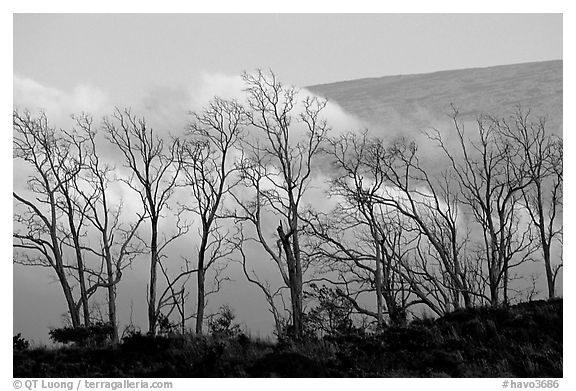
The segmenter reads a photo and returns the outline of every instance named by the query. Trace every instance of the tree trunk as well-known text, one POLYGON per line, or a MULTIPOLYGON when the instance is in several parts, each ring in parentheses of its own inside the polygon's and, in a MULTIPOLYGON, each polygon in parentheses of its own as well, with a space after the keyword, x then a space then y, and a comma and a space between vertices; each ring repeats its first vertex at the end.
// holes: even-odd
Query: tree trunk
POLYGON ((295 273, 292 279, 290 288, 292 307, 292 315, 295 339, 299 341, 303 340, 303 323, 302 300, 301 279, 297 278, 295 273))
POLYGON ((461 275, 461 280, 462 278, 461 284, 462 288, 461 292, 463 299, 465 308, 473 308, 471 296, 466 282, 465 277, 462 273, 461 275))
MULTIPOLYGON (((537 225, 539 229, 540 240, 542 247, 547 283, 548 293, 548 298, 551 299, 555 297, 555 287, 554 274, 552 270, 550 248, 551 242, 551 238, 547 238, 545 225, 544 209, 544 205, 542 197, 542 183, 539 178, 535 184, 537 195, 537 206, 538 218, 537 225)), ((551 227, 554 221, 550 221, 550 225, 551 227)))
POLYGON ((107 270, 107 279, 108 287, 107 285, 108 301, 108 316, 110 325, 113 327, 112 334, 112 342, 116 345, 119 341, 117 318, 116 309, 116 282, 114 279, 114 272, 112 258, 110 251, 110 248, 106 234, 103 238, 104 243, 105 253, 106 266, 107 270))
POLYGON ((197 285, 198 283, 197 289, 198 293, 197 294, 197 301, 196 324, 196 334, 203 334, 203 324, 205 305, 205 271, 202 265, 202 269, 199 267, 197 275, 197 285))
POLYGON ((292 254, 294 261, 294 272, 295 270, 293 281, 293 310, 295 314, 294 319, 294 323, 299 325, 295 330, 295 334, 297 335, 297 339, 302 340, 304 336, 303 311, 302 288, 302 274, 299 248, 297 231, 294 231, 293 236, 293 244, 294 250, 292 254))
POLYGON ((184 288, 181 293, 181 303, 182 307, 181 312, 181 332, 183 336, 186 332, 185 323, 186 319, 185 314, 185 293, 184 288))
POLYGON ((81 326, 80 315, 75 303, 72 293, 71 289, 67 281, 63 270, 57 272, 63 291, 68 308, 71 320, 72 325, 73 329, 81 326))
POLYGON ((52 207, 52 219, 53 223, 50 228, 50 232, 55 262, 55 267, 58 278, 63 290, 73 328, 76 328, 80 326, 80 316, 69 284, 66 278, 66 274, 63 263, 55 227, 55 209, 52 207))
POLYGON ((493 308, 499 305, 499 294, 498 290, 499 286, 499 268, 497 265, 497 257, 495 251, 490 251, 492 252, 491 257, 488 261, 489 286, 490 294, 490 303, 493 308))
POLYGON ((381 331, 383 326, 382 295, 382 278, 381 280, 382 272, 382 258, 381 243, 374 234, 374 238, 376 242, 376 260, 375 283, 376 294, 377 312, 377 327, 378 331, 381 331))
POLYGON ((154 335, 156 334, 157 319, 156 296, 157 267, 158 260, 157 237, 157 217, 153 216, 151 221, 152 221, 151 227, 152 231, 151 246, 151 256, 150 273, 148 305, 148 310, 149 334, 154 335))
POLYGON ((548 298, 551 299, 555 298, 555 287, 554 274, 552 270, 551 262, 550 247, 548 244, 544 244, 543 249, 544 261, 546 274, 548 291, 548 298))
POLYGON ((198 254, 197 291, 197 300, 196 323, 196 334, 203 334, 203 326, 205 306, 205 261, 206 249, 208 240, 209 228, 207 224, 204 224, 203 229, 203 233, 198 254))
POLYGON ((510 262, 506 261, 504 266, 503 281, 503 303, 506 307, 509 303, 508 291, 509 283, 509 263, 510 262))
POLYGON ((119 341, 119 337, 117 320, 116 309, 116 286, 111 284, 108 287, 108 302, 109 322, 112 327, 112 342, 116 345, 119 341))
MULTIPOLYGON (((284 233, 281 223, 277 229, 286 258, 289 275, 289 285, 291 298, 292 316, 294 335, 295 340, 301 341, 303 338, 303 322, 302 299, 302 273, 299 261, 296 257, 292 248, 289 237, 284 233)), ((292 232, 295 247, 297 248, 297 232, 292 232)))
POLYGON ((84 267, 81 248, 77 228, 74 221, 74 209, 67 191, 63 193, 66 199, 67 209, 66 213, 68 217, 68 221, 73 241, 77 263, 77 269, 79 281, 80 293, 81 297, 80 297, 83 309, 84 325, 86 327, 90 326, 90 316, 88 304, 88 300, 84 272, 84 267))
POLYGON ((83 309, 84 325, 86 327, 90 326, 90 314, 88 304, 88 300, 85 280, 84 271, 83 259, 81 254, 79 242, 76 234, 73 233, 76 250, 76 255, 78 268, 79 282, 81 298, 82 305, 83 309))
POLYGON ((492 307, 495 307, 499 305, 499 299, 498 288, 497 284, 491 281, 490 280, 489 286, 490 284, 490 303, 492 307))

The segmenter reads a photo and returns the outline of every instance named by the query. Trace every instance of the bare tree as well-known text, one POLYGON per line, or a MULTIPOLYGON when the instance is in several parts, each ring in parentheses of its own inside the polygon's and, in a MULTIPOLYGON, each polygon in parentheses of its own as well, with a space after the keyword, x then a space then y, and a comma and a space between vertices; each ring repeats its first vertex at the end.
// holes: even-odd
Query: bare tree
POLYGON ((322 222, 318 213, 311 213, 317 218, 310 226, 323 243, 316 251, 335 261, 331 266, 332 270, 339 270, 339 282, 344 282, 346 290, 339 291, 346 295, 358 312, 375 318, 381 326, 384 312, 394 324, 405 322, 408 307, 417 304, 425 304, 437 314, 442 314, 459 305, 462 298, 465 306, 471 306, 478 294, 473 288, 471 270, 463 248, 467 236, 458 223, 458 208, 449 179, 444 174, 434 179, 422 168, 416 155, 416 145, 405 140, 397 140, 388 146, 381 140, 364 135, 348 134, 333 140, 327 150, 336 170, 329 195, 340 200, 333 213, 334 217, 322 222), (362 308, 357 299, 359 292, 373 291, 376 296, 376 313, 362 308), (348 278, 343 274, 342 265, 347 265, 348 278))
POLYGON ((471 288, 468 261, 464 249, 468 233, 462 228, 459 218, 460 209, 452 181, 447 173, 443 172, 433 177, 423 167, 418 156, 416 143, 403 139, 397 139, 388 147, 385 156, 367 155, 366 166, 381 165, 386 184, 381 194, 373 194, 376 202, 396 210, 405 218, 412 222, 411 229, 416 229, 420 238, 418 247, 420 262, 427 270, 431 270, 427 265, 431 259, 436 263, 436 272, 441 271, 442 280, 431 278, 444 300, 450 302, 453 308, 459 308, 463 303, 466 308, 472 306, 475 293, 471 288))
POLYGON ((174 191, 181 164, 177 152, 179 147, 176 138, 167 146, 163 138, 159 137, 147 124, 143 118, 138 118, 127 109, 123 110, 116 109, 111 118, 105 118, 104 127, 109 141, 117 147, 124 156, 126 166, 131 174, 129 178, 122 180, 140 196, 142 204, 150 221, 151 236, 149 241, 150 255, 150 272, 147 299, 148 303, 148 321, 149 333, 155 334, 159 312, 159 304, 157 300, 157 275, 162 251, 171 241, 187 232, 181 225, 177 224, 178 232, 168 238, 159 238, 158 226, 163 211, 168 208, 168 202, 174 191))
POLYGON ((458 110, 454 108, 452 118, 457 137, 459 154, 451 151, 442 138, 439 131, 435 130, 430 134, 430 138, 436 141, 450 161, 452 172, 458 180, 460 191, 460 201, 470 210, 482 233, 482 241, 479 257, 486 260, 491 305, 500 304, 500 293, 503 293, 503 302, 508 303, 508 295, 509 270, 526 261, 533 250, 533 241, 531 223, 522 221, 520 201, 523 193, 532 183, 532 178, 529 174, 528 162, 524 159, 520 145, 503 136, 503 132, 508 128, 508 124, 500 119, 483 115, 477 118, 477 137, 469 138, 465 136, 464 125, 460 122, 458 110))
POLYGON ((232 254, 233 247, 222 232, 224 227, 217 222, 222 218, 222 209, 224 200, 234 183, 228 179, 236 169, 231 155, 237 150, 238 140, 248 122, 248 118, 242 107, 237 102, 214 98, 202 112, 192 113, 193 121, 190 126, 187 140, 182 143, 179 156, 184 177, 184 186, 190 190, 193 201, 190 205, 184 205, 185 209, 194 213, 199 217, 200 225, 198 231, 200 244, 198 248, 196 270, 197 280, 196 334, 202 334, 207 293, 205 287, 206 274, 216 262, 232 254))
POLYGON ((317 245, 315 252, 325 258, 332 259, 339 263, 344 261, 349 264, 346 277, 340 265, 334 263, 330 268, 340 269, 339 281, 344 281, 346 290, 338 289, 337 293, 346 295, 347 299, 359 313, 376 318, 378 329, 383 328, 385 311, 388 315, 391 323, 402 323, 405 318, 409 293, 403 277, 398 273, 397 257, 399 248, 394 240, 399 240, 400 236, 394 234, 402 231, 392 231, 388 221, 389 214, 397 212, 380 204, 375 196, 383 191, 386 182, 383 165, 375 164, 369 167, 365 163, 365 159, 368 154, 383 159, 386 154, 384 144, 376 140, 369 140, 365 131, 362 135, 348 134, 332 140, 326 151, 334 163, 336 172, 331 184, 329 195, 339 200, 338 204, 332 212, 333 218, 321 218, 322 214, 310 211, 312 219, 309 226, 315 236, 321 239, 317 245), (361 307, 357 299, 361 292, 373 291, 376 299, 376 313, 361 307), (353 281, 357 281, 357 288, 350 288, 353 281))
POLYGON ((245 184, 256 192, 254 201, 246 202, 237 198, 245 213, 245 219, 253 223, 259 241, 278 267, 284 282, 290 291, 292 324, 295 339, 301 339, 303 335, 303 316, 302 289, 304 268, 300 243, 301 227, 300 214, 304 197, 310 181, 314 164, 313 160, 328 130, 326 122, 319 117, 327 102, 309 97, 298 103, 298 91, 294 88, 285 86, 278 81, 273 73, 265 74, 261 70, 252 75, 245 73, 243 79, 247 87, 249 122, 255 129, 261 131, 261 136, 254 142, 244 143, 250 156, 240 164, 241 176, 245 184), (263 229, 263 207, 280 220, 276 229, 278 252, 263 229), (304 134, 299 138, 294 137, 295 127, 293 123, 295 114, 304 134), (302 103, 302 110, 297 110, 296 105, 302 103))
POLYGON ((85 158, 84 165, 85 174, 80 178, 76 178, 73 182, 76 191, 83 199, 89 210, 85 213, 85 217, 96 230, 98 234, 100 243, 100 250, 96 250, 92 246, 84 249, 91 252, 102 260, 103 267, 96 273, 91 273, 95 281, 88 290, 93 292, 99 288, 106 288, 108 304, 108 321, 113 327, 112 341, 119 342, 116 303, 116 288, 121 280, 123 271, 130 265, 135 256, 141 254, 143 250, 136 242, 135 235, 144 218, 144 214, 138 214, 135 222, 126 227, 120 220, 122 213, 123 206, 121 201, 115 203, 111 198, 109 186, 114 179, 112 176, 113 168, 102 161, 99 155, 96 145, 96 132, 92 126, 93 119, 89 116, 85 114, 75 117, 77 126, 81 129, 85 144, 84 154, 85 158))
POLYGON ((355 210, 353 205, 340 205, 326 214, 312 211, 305 217, 309 224, 306 229, 313 238, 307 245, 306 252, 315 259, 316 277, 311 278, 308 282, 326 281, 335 287, 335 293, 351 305, 354 312, 362 316, 375 319, 377 330, 382 330, 385 324, 399 325, 405 323, 408 309, 413 305, 423 301, 416 299, 402 269, 406 266, 407 253, 412 249, 409 238, 403 233, 401 225, 392 225, 388 220, 395 211, 385 213, 377 217, 378 227, 370 225, 359 212, 355 210), (376 308, 365 304, 375 299, 376 308), (387 232, 383 237, 380 232, 387 232), (388 321, 383 318, 386 314, 388 321))
POLYGON ((530 111, 524 112, 519 108, 512 118, 508 121, 503 121, 499 129, 503 137, 519 147, 519 160, 532 182, 530 186, 522 187, 522 203, 536 229, 543 256, 546 275, 548 298, 554 298, 556 281, 557 276, 562 267, 562 262, 552 263, 552 249, 555 240, 561 240, 562 230, 562 223, 561 219, 563 196, 563 142, 561 138, 547 133, 544 118, 535 121, 531 120, 530 111))
POLYGON ((70 131, 62 130, 61 145, 66 145, 67 158, 61 160, 61 168, 65 173, 64 177, 56 177, 62 197, 57 201, 57 205, 62 212, 69 228, 62 234, 65 239, 63 243, 74 250, 80 291, 80 300, 78 304, 82 306, 84 323, 85 327, 90 325, 90 310, 88 302, 89 294, 87 287, 87 268, 81 238, 86 237, 86 229, 88 209, 97 196, 95 192, 86 197, 81 197, 75 185, 79 179, 84 168, 86 157, 84 147, 86 138, 78 134, 74 128, 70 131))
POLYGON ((13 196, 19 203, 17 209, 23 208, 22 212, 15 212, 14 247, 25 251, 15 258, 15 262, 25 264, 52 268, 55 272, 64 294, 73 328, 81 325, 79 309, 73 296, 73 291, 69 281, 70 271, 77 270, 74 266, 67 264, 64 259, 64 239, 60 233, 62 212, 60 206, 62 189, 72 179, 69 164, 75 160, 70 144, 64 141, 54 128, 50 127, 46 115, 42 114, 35 118, 28 112, 20 113, 14 110, 13 117, 14 139, 14 156, 24 162, 33 170, 27 181, 27 196, 13 192, 13 196))

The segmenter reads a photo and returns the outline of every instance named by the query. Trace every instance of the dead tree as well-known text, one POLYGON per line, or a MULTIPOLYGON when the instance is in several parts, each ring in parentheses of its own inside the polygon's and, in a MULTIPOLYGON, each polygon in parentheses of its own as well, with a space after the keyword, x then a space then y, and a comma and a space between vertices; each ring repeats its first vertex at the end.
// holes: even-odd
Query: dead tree
POLYGON ((185 229, 178 225, 178 232, 168 239, 159 237, 158 226, 163 211, 167 209, 169 200, 174 191, 181 164, 178 158, 178 142, 175 138, 169 145, 151 129, 143 118, 138 118, 127 109, 123 110, 116 109, 111 118, 105 118, 104 125, 108 140, 119 149, 123 156, 130 176, 121 180, 139 195, 147 216, 150 222, 151 236, 148 242, 150 250, 150 272, 147 298, 148 306, 148 321, 149 333, 155 334, 159 312, 159 304, 157 300, 157 280, 158 266, 161 261, 161 254, 166 245, 179 236, 185 233, 185 229))
POLYGON ((86 236, 86 229, 88 209, 97 196, 94 192, 88 197, 84 198, 80 196, 75 185, 79 179, 84 168, 86 157, 84 147, 86 139, 74 130, 68 131, 62 130, 61 145, 66 145, 66 152, 67 158, 61 160, 61 169, 65 172, 63 177, 56 176, 61 195, 60 200, 57 205, 62 212, 68 228, 63 235, 66 239, 64 243, 74 251, 80 291, 80 299, 77 305, 82 307, 83 312, 84 326, 90 326, 90 309, 88 303, 89 293, 87 287, 87 267, 81 239, 86 236))
POLYGON ((467 235, 459 223, 459 203, 450 177, 444 172, 433 177, 423 168, 417 153, 418 148, 414 142, 404 139, 397 139, 388 147, 384 156, 367 155, 365 164, 369 167, 381 165, 386 184, 382 193, 374 195, 375 202, 399 212, 402 217, 413 223, 411 228, 417 230, 421 241, 418 248, 426 247, 425 253, 419 252, 424 265, 429 258, 435 262, 445 280, 442 284, 435 280, 438 290, 446 290, 443 296, 450 301, 453 308, 459 308, 462 304, 466 307, 472 306, 476 292, 472 291, 469 281, 470 279, 467 256, 463 250, 467 235))
POLYGON ((345 288, 338 291, 347 297, 359 313, 374 317, 379 325, 383 324, 383 313, 387 314, 391 323, 400 324, 405 321, 408 307, 417 304, 424 304, 440 315, 459 305, 462 298, 465 306, 471 306, 476 294, 470 285, 471 276, 463 249, 465 237, 458 227, 457 205, 454 201, 452 189, 444 182, 445 177, 431 179, 418 162, 415 145, 401 139, 388 146, 381 140, 364 135, 349 134, 332 140, 327 151, 336 170, 329 194, 340 201, 329 220, 322 222, 319 213, 310 212, 314 218, 309 226, 320 240, 316 253, 334 261, 328 269, 339 271, 339 280, 345 283, 345 288), (376 300, 376 311, 365 310, 358 302, 358 292, 375 292, 376 300))
POLYGON ((311 278, 308 282, 329 282, 335 289, 335 293, 351 305, 355 313, 375 320, 377 330, 382 330, 385 324, 399 325, 405 322, 408 309, 418 302, 402 270, 407 253, 410 248, 407 238, 400 229, 392 233, 390 223, 383 221, 390 216, 378 216, 378 228, 373 226, 351 205, 339 205, 327 214, 309 211, 305 218, 308 223, 307 232, 310 237, 306 250, 308 256, 314 259, 316 270, 316 277, 311 278), (389 230, 383 238, 379 232, 389 230), (375 307, 366 304, 375 300, 375 307), (387 322, 383 316, 389 317, 387 322))
POLYGON ((521 216, 521 202, 523 191, 532 185, 533 180, 529 173, 528 162, 524 159, 520 145, 503 136, 503 132, 508 126, 505 122, 494 117, 484 116, 477 117, 476 136, 468 138, 464 132, 464 126, 460 120, 458 110, 454 109, 452 120, 456 131, 457 147, 458 152, 453 152, 445 142, 437 130, 430 133, 430 138, 436 142, 449 160, 451 165, 451 172, 457 179, 461 201, 471 212, 482 233, 481 256, 486 262, 491 305, 497 305, 501 302, 500 293, 502 293, 504 303, 508 302, 507 294, 508 290, 509 270, 526 261, 533 250, 533 242, 531 222, 523 222, 521 216))
MULTIPOLYGON (((391 213, 396 213, 379 204, 376 195, 381 194, 386 183, 383 164, 366 165, 364 159, 369 155, 379 158, 385 158, 386 151, 383 143, 371 139, 365 133, 361 135, 349 134, 330 141, 326 152, 332 160, 337 171, 331 182, 329 195, 340 201, 333 212, 334 218, 323 224, 316 213, 315 223, 310 224, 314 234, 321 239, 327 247, 351 260, 355 267, 368 272, 368 282, 373 286, 376 299, 376 319, 379 330, 384 326, 384 311, 388 316, 392 324, 402 323, 408 306, 408 289, 403 278, 398 272, 399 265, 395 264, 400 254, 397 250, 401 250, 394 240, 400 240, 400 236, 392 235, 402 231, 392 231, 388 218, 391 213), (351 240, 356 246, 346 248, 345 242, 346 230, 354 234, 351 240), (329 226, 345 232, 336 235, 329 226), (367 249, 373 250, 366 254, 367 249)), ((360 310, 363 314, 370 316, 372 312, 360 310)), ((353 306, 358 310, 360 306, 354 301, 353 306)), ((329 258, 336 254, 324 253, 329 258)), ((357 274, 357 279, 362 277, 352 270, 349 272, 357 274)), ((350 292, 349 283, 346 288, 350 292)), ((317 249, 323 251, 321 246, 317 249)))
POLYGON ((197 280, 196 334, 202 334, 207 293, 205 287, 206 274, 216 262, 229 256, 234 250, 222 232, 223 226, 217 222, 223 218, 222 213, 223 204, 234 183, 228 179, 236 169, 231 155, 238 150, 238 142, 248 121, 248 117, 241 106, 237 102, 214 98, 202 112, 192 113, 193 120, 189 127, 188 138, 182 143, 179 156, 185 187, 190 190, 193 202, 184 206, 185 210, 192 212, 198 216, 200 224, 198 231, 199 239, 196 268, 197 280))
POLYGON ((243 182, 255 193, 255 200, 247 202, 236 197, 245 213, 245 219, 253 223, 259 241, 278 267, 284 281, 290 291, 292 324, 295 339, 300 340, 303 336, 303 298, 302 293, 304 262, 300 245, 301 225, 300 215, 304 196, 311 178, 315 158, 328 130, 326 122, 319 117, 327 102, 309 97, 298 103, 298 91, 294 88, 285 86, 278 81, 273 73, 266 74, 258 70, 254 75, 243 74, 248 100, 248 113, 250 125, 260 133, 253 142, 244 141, 245 151, 249 156, 239 166, 243 182), (275 230, 277 235, 277 246, 271 243, 271 238, 264 234, 262 217, 264 208, 279 220, 275 230), (294 119, 303 130, 303 135, 299 137, 295 136, 294 119), (302 110, 298 110, 297 104, 302 104, 302 110))
POLYGON ((499 129, 501 135, 519 148, 519 158, 522 162, 520 169, 526 170, 525 174, 531 178, 531 185, 522 189, 522 196, 521 203, 529 215, 536 230, 543 257, 546 276, 548 298, 554 298, 556 281, 557 276, 562 267, 562 262, 552 263, 552 249, 555 241, 561 240, 562 232, 562 223, 561 219, 563 198, 563 138, 547 133, 545 120, 542 118, 536 121, 532 120, 529 111, 524 112, 520 109, 507 121, 502 121, 499 129))
POLYGON ((62 211, 59 204, 62 200, 62 191, 75 174, 69 170, 69 165, 76 160, 71 147, 54 128, 50 127, 46 115, 42 114, 35 118, 28 112, 20 113, 14 110, 13 117, 14 139, 14 157, 24 162, 32 171, 27 180, 27 190, 23 193, 13 192, 13 196, 18 203, 14 217, 15 226, 13 235, 15 247, 24 251, 14 258, 17 263, 53 268, 63 291, 73 328, 81 325, 79 308, 76 304, 69 280, 71 271, 79 271, 74 265, 69 265, 64 259, 65 239, 61 233, 61 225, 62 211))
POLYGON ((99 238, 100 246, 99 250, 91 246, 84 249, 96 255, 103 262, 99 272, 91 273, 94 281, 89 288, 90 293, 100 288, 107 289, 108 313, 108 321, 113 327, 112 341, 119 342, 116 303, 116 289, 121 280, 123 271, 130 266, 135 256, 142 254, 143 250, 136 241, 135 235, 144 218, 144 214, 137 214, 135 222, 125 227, 121 220, 123 206, 121 200, 113 200, 110 191, 110 184, 115 181, 113 174, 113 167, 103 162, 98 151, 96 138, 97 134, 92 125, 92 118, 86 114, 75 117, 77 127, 81 129, 84 142, 84 175, 80 178, 76 178, 73 182, 76 191, 83 199, 88 208, 85 216, 95 230, 99 238))

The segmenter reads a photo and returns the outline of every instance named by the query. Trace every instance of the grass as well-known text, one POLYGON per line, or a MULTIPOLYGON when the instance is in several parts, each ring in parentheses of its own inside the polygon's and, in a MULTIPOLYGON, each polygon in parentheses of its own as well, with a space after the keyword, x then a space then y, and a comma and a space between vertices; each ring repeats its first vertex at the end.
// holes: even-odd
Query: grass
POLYGON ((387 328, 382 335, 353 335, 330 337, 301 344, 276 344, 243 336, 232 338, 184 335, 150 338, 141 336, 114 347, 85 348, 73 347, 27 349, 14 352, 14 377, 541 377, 562 377, 562 304, 562 300, 523 303, 509 308, 480 308, 456 311, 436 320, 414 321, 404 327, 387 328))

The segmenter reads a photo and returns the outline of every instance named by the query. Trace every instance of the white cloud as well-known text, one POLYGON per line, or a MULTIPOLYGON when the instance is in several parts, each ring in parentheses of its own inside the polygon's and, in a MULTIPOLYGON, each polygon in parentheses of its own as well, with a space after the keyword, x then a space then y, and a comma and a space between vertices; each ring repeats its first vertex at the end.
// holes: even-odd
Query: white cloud
POLYGON ((29 78, 14 75, 13 82, 13 96, 15 108, 23 109, 27 109, 33 112, 44 111, 52 122, 60 125, 60 121, 67 121, 70 117, 70 115, 82 112, 88 112, 94 115, 102 115, 109 107, 107 94, 95 87, 87 85, 81 85, 77 86, 71 91, 65 91, 49 86, 44 85, 29 78))
MULTIPOLYGON (((244 90, 246 86, 240 75, 227 75, 220 73, 203 73, 198 82, 189 89, 190 97, 190 110, 201 110, 212 98, 217 97, 236 100, 240 103, 246 103, 246 94, 244 90)), ((333 102, 329 101, 322 112, 322 118, 326 119, 331 128, 338 133, 348 131, 362 129, 365 125, 360 119, 344 111, 340 106, 333 102)), ((307 97, 320 97, 305 88, 301 88, 296 99, 297 105, 292 112, 295 118, 304 108, 302 101, 307 97)), ((303 126, 294 126, 295 133, 299 133, 303 128, 303 126)), ((288 86, 288 82, 284 85, 288 86)))
POLYGON ((243 91, 245 87, 244 83, 240 75, 232 76, 219 73, 206 73, 206 72, 201 75, 198 84, 191 86, 189 91, 190 95, 190 110, 201 110, 210 100, 216 96, 225 99, 235 99, 240 102, 244 100, 245 93, 243 91))
MULTIPOLYGON (((322 113, 322 115, 327 121, 335 133, 344 133, 350 131, 358 131, 366 127, 366 124, 359 118, 347 112, 335 102, 328 100, 327 104, 322 113)), ((302 99, 307 96, 314 97, 318 97, 319 99, 323 99, 307 89, 301 89, 300 94, 300 98, 302 99)))
MULTIPOLYGON (((174 88, 159 86, 149 86, 142 95, 129 102, 121 102, 122 106, 132 107, 134 115, 145 116, 150 125, 161 134, 177 134, 185 127, 188 119, 186 110, 200 110, 215 96, 227 99, 235 99, 244 104, 245 99, 244 84, 240 76, 229 76, 222 74, 203 74, 198 84, 174 88)), ((70 114, 86 111, 94 117, 94 125, 100 127, 99 119, 113 110, 112 103, 117 101, 114 96, 108 96, 99 89, 86 85, 78 86, 68 91, 47 86, 25 77, 14 76, 14 107, 26 108, 33 112, 45 111, 51 123, 58 127, 70 126, 70 114)), ((148 277, 149 259, 146 255, 136 259, 130 272, 126 274, 126 280, 119 285, 122 293, 119 299, 119 311, 124 314, 122 322, 128 322, 129 307, 134 303, 137 324, 145 328, 145 299, 144 289, 148 277)), ((191 214, 186 218, 193 224, 187 236, 175 242, 166 249, 167 265, 171 272, 177 272, 182 265, 181 257, 195 258, 194 249, 198 242, 197 233, 197 219, 191 214)), ((138 194, 121 183, 115 183, 109 187, 109 201, 115 204, 123 202, 123 217, 127 223, 133 222, 136 214, 143 211, 138 194)), ((361 122, 330 101, 320 116, 326 120, 333 130, 332 135, 362 128, 361 122)), ((335 205, 336 200, 326 198, 327 176, 319 170, 312 178, 305 203, 318 204, 327 210, 335 205)), ((273 281, 279 278, 276 269, 270 267, 269 258, 255 245, 253 265, 261 277, 273 281)), ((102 144, 101 151, 103 159, 115 166, 117 175, 128 175, 127 169, 123 165, 123 159, 116 149, 108 145, 101 139, 102 144)), ((259 292, 241 278, 233 289, 246 289, 246 302, 260 300, 259 292)), ((159 229, 168 236, 175 231, 175 217, 167 209, 159 229)), ((305 125, 297 121, 298 110, 302 110, 302 104, 295 107, 292 138, 295 142, 304 133, 305 125)), ((189 189, 179 189, 174 195, 173 202, 190 202, 189 189)), ((252 316, 248 326, 255 327, 252 322, 269 321, 269 315, 263 311, 252 316)), ((42 296, 43 285, 30 290, 29 297, 42 296)), ((314 94, 303 88, 298 97, 298 101, 314 94)), ((148 223, 141 226, 141 234, 145 239, 149 233, 148 223)), ((211 303, 212 307, 221 300, 228 300, 230 296, 223 295, 211 303)), ((239 316, 248 305, 237 303, 239 316)), ((14 184, 15 189, 25 187, 22 180, 14 184)), ((231 199, 225 201, 225 207, 235 207, 231 199)), ((250 190, 241 195, 249 199, 250 190)), ((233 159, 241 156, 235 152, 233 159)), ((277 218, 269 224, 277 224, 277 218)), ((90 241, 96 244, 96 238, 90 241)), ((17 274, 24 272, 18 269, 17 274)))

